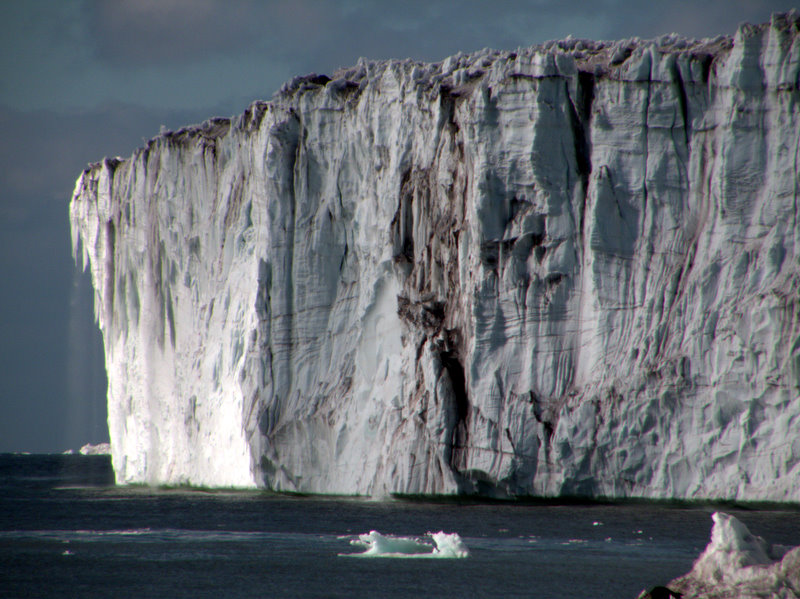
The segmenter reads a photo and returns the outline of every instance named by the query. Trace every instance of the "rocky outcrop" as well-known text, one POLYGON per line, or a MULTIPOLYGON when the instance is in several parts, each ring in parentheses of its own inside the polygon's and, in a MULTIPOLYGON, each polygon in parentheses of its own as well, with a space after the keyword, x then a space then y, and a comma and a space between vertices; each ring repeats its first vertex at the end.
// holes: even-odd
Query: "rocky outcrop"
POLYGON ((315 75, 291 80, 269 103, 255 102, 239 119, 220 119, 159 136, 126 160, 105 160, 80 175, 70 207, 73 235, 93 273, 98 321, 105 340, 111 448, 118 481, 250 486, 319 493, 482 493, 494 496, 535 494, 800 500, 800 339, 798 191, 800 36, 795 12, 760 26, 743 26, 734 37, 691 42, 672 36, 610 43, 568 40, 512 52, 485 51, 432 64, 364 61, 329 78, 315 75))

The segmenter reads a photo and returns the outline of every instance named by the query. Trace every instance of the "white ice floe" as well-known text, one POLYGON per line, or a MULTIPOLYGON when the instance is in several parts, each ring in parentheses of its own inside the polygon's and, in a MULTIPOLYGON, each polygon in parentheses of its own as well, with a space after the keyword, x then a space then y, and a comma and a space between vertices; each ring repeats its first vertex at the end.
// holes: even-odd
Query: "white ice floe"
POLYGON ((425 537, 404 537, 385 535, 373 530, 350 541, 353 546, 363 548, 364 552, 353 554, 341 554, 354 557, 428 558, 464 558, 469 556, 469 551, 457 533, 446 533, 441 531, 434 533, 427 533, 425 537))
POLYGON ((81 455, 111 455, 111 450, 110 443, 104 442, 105 443, 94 444, 88 443, 82 446, 79 451, 81 455))

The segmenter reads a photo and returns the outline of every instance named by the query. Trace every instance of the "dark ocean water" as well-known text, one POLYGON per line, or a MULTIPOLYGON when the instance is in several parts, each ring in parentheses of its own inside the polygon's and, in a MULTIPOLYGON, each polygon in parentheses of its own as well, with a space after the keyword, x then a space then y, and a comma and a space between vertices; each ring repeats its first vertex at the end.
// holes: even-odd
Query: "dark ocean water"
MULTIPOLYGON (((619 504, 505 504, 359 500, 276 496, 261 492, 215 492, 114 487, 109 458, 102 456, 46 456, 0 455, 0 597, 137 597, 249 597, 401 597, 464 598, 477 597, 585 598, 634 598, 642 588, 664 583, 686 571, 708 542, 714 508, 619 504), (393 535, 418 536, 430 531, 458 532, 471 552, 466 559, 355 559, 340 554, 356 552, 346 537, 374 530, 393 535)), ((743 520, 753 532, 776 544, 800 545, 800 511, 793 509, 765 511, 724 509, 743 520)))

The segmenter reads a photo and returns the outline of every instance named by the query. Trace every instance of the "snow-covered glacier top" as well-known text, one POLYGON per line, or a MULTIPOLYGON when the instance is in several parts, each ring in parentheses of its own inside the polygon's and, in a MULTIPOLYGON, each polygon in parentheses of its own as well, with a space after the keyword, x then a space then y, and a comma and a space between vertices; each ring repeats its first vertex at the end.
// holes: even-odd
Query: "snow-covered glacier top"
POLYGON ((796 12, 757 26, 742 26, 734 37, 690 42, 675 36, 615 42, 566 40, 511 52, 483 51, 430 64, 407 61, 365 61, 332 74, 295 78, 267 102, 255 102, 237 119, 217 119, 158 136, 128 159, 103 160, 80 175, 70 206, 73 242, 90 264, 109 380, 109 430, 118 482, 187 483, 329 493, 472 493, 800 500, 800 337, 798 196, 800 29, 796 12))

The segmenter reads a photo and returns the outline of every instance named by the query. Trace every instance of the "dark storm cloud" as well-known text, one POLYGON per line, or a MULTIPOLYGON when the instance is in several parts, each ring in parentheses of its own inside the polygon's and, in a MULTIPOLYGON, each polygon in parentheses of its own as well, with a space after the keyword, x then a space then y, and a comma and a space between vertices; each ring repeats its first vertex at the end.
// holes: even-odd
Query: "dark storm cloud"
POLYGON ((681 0, 643 5, 639 0, 576 0, 569 2, 511 0, 496 2, 465 0, 457 3, 441 0, 410 0, 405 2, 298 0, 260 2, 256 0, 133 0, 126 2, 93 0, 82 6, 88 21, 88 44, 97 63, 118 72, 128 72, 129 80, 110 79, 102 93, 111 98, 117 89, 131 100, 156 106, 159 99, 169 107, 193 106, 226 101, 232 112, 240 112, 249 100, 267 98, 290 77, 314 71, 325 73, 354 64, 360 58, 408 58, 434 62, 459 51, 470 52, 486 47, 511 49, 569 36, 599 39, 615 39, 635 36, 647 38, 673 32, 696 38, 734 32, 741 21, 764 22, 772 12, 789 9, 785 0, 681 0), (140 81, 135 88, 129 81, 140 81))
POLYGON ((98 59, 121 65, 162 65, 177 62, 201 62, 215 55, 263 56, 263 60, 281 60, 297 65, 349 65, 362 55, 372 58, 407 57, 435 61, 460 50, 471 51, 484 47, 509 48, 568 36, 610 39, 633 36, 648 37, 674 32, 695 38, 733 32, 741 21, 763 22, 771 13, 792 7, 783 0, 681 0, 643 5, 639 0, 507 1, 463 0, 457 3, 441 0, 411 0, 404 2, 297 0, 258 2, 254 0, 233 0, 223 3, 206 0, 135 0, 121 3, 109 0, 94 0, 85 6, 98 59))
MULTIPOLYGON (((447 2, 414 0, 400 3, 357 1, 299 0, 264 2, 237 0, 225 3, 183 0, 138 0, 123 3, 99 0, 87 3, 84 8, 91 25, 89 31, 98 60, 122 66, 149 66, 204 61, 216 55, 263 55, 264 60, 282 60, 294 64, 349 65, 362 55, 371 58, 409 57, 434 61, 460 49, 470 51, 487 45, 502 46, 542 41, 542 34, 553 32, 552 19, 563 19, 574 12, 561 9, 562 3, 534 2, 504 2, 500 11, 495 4, 482 1, 447 2)), ((600 12, 608 2, 585 2, 587 11, 600 12)))
POLYGON ((91 0, 84 5, 85 16, 90 24, 89 33, 94 44, 97 58, 102 61, 124 65, 161 65, 165 63, 205 61, 213 53, 238 51, 254 43, 271 29, 271 20, 263 21, 263 4, 247 0, 230 0, 224 3, 199 0, 134 0, 125 2, 102 0, 91 0))

